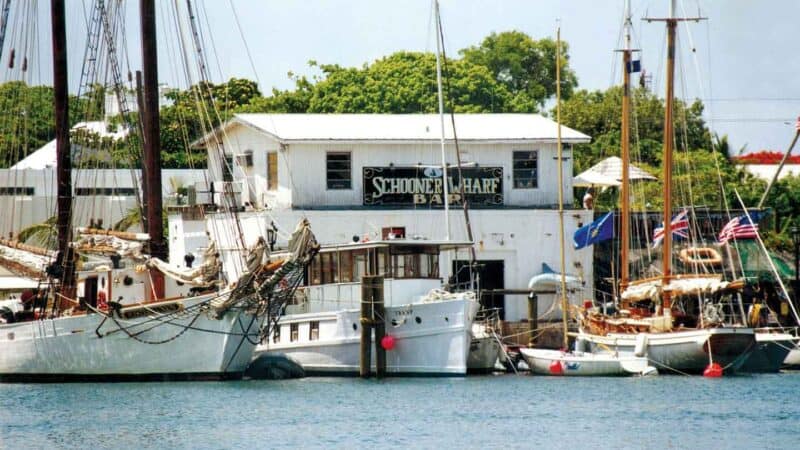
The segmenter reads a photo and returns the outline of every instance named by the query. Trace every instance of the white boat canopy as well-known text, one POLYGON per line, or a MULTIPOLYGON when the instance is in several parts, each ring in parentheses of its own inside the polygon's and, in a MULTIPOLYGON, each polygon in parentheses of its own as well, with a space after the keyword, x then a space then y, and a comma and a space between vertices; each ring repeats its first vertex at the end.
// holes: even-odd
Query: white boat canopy
MULTIPOLYGON (((622 161, 619 157, 613 156, 601 161, 573 178, 573 186, 578 187, 588 187, 592 186, 609 187, 613 187, 621 185, 622 173, 622 161)), ((642 169, 629 164, 629 173, 631 182, 639 180, 650 181, 657 180, 657 178, 642 169)))
POLYGON ((662 282, 659 278, 642 283, 631 284, 620 296, 625 301, 657 300, 663 291, 671 292, 673 296, 708 294, 712 294, 726 289, 731 283, 721 280, 721 276, 717 275, 698 275, 691 277, 681 278, 670 280, 666 286, 662 286, 662 282))

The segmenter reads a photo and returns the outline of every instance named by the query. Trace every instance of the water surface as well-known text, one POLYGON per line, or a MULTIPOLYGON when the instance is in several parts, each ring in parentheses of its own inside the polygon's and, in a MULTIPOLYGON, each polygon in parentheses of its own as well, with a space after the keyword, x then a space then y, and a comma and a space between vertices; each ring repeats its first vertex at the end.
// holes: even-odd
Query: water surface
POLYGON ((713 378, 668 376, 645 378, 559 378, 505 375, 446 379, 389 379, 381 381, 339 378, 314 378, 280 381, 254 380, 233 382, 76 384, 0 384, 0 448, 264 448, 333 447, 492 448, 795 448, 800 437, 800 373, 713 378))

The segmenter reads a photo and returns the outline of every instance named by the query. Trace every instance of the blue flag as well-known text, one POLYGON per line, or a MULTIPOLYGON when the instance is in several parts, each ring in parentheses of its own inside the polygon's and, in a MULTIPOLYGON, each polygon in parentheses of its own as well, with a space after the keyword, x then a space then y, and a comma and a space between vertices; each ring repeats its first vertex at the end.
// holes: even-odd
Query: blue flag
POLYGON ((614 212, 610 212, 593 222, 576 230, 573 237, 575 250, 580 249, 593 244, 613 238, 614 212))
POLYGON ((639 60, 634 60, 627 63, 626 68, 628 73, 633 73, 640 72, 641 70, 641 64, 639 60))

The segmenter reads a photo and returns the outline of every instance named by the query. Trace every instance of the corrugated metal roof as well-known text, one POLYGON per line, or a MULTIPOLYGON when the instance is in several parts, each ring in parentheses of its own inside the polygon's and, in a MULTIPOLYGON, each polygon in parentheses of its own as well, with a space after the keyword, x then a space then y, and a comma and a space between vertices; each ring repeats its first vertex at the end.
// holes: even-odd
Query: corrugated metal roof
MULTIPOLYGON (((440 139, 440 116, 436 114, 237 114, 227 126, 238 123, 255 128, 271 135, 281 141, 422 141, 440 139)), ((555 142, 558 128, 556 122, 537 114, 455 114, 457 136, 462 141, 527 142, 555 142)), ((590 142, 590 137, 562 125, 562 140, 566 143, 590 142)), ((447 139, 453 139, 453 128, 448 114, 445 118, 445 133, 447 139)))

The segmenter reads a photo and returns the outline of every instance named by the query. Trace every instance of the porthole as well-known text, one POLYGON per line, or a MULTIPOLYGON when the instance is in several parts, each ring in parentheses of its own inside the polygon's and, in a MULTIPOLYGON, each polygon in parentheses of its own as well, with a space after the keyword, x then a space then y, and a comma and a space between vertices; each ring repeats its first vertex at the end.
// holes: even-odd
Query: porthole
POLYGON ((358 324, 354 323, 352 325, 353 330, 356 331, 357 329, 357 325, 358 324))
POLYGON ((419 324, 422 322, 421 318, 418 316, 416 316, 415 319, 416 323, 419 324))

